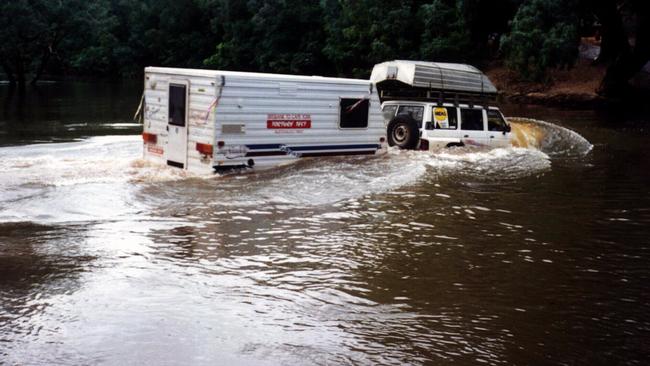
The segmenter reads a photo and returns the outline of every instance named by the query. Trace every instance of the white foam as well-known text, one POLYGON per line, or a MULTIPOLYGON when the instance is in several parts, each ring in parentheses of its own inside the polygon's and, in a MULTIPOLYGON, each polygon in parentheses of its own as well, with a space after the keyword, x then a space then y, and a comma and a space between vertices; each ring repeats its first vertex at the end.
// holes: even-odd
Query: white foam
MULTIPOLYGON (((196 175, 185 171, 148 162, 142 159, 142 144, 140 136, 104 136, 63 143, 50 143, 0 147, 0 220, 32 220, 65 218, 78 220, 132 213, 131 193, 152 183, 156 188, 147 193, 147 202, 162 202, 170 198, 193 201, 212 207, 223 206, 260 209, 272 205, 276 210, 349 201, 365 196, 389 193, 406 196, 414 193, 408 188, 421 180, 435 180, 445 176, 457 176, 496 180, 515 179, 536 174, 551 169, 551 158, 566 153, 567 148, 561 140, 566 138, 568 146, 578 146, 569 152, 590 151, 591 145, 578 134, 551 124, 535 121, 549 131, 547 139, 540 149, 506 148, 487 150, 464 148, 441 151, 437 153, 391 149, 384 156, 310 159, 266 172, 233 176, 196 175), (192 179, 190 184, 158 184, 162 182, 181 181, 192 179), (78 207, 80 202, 86 202, 83 208, 78 207)), ((444 193, 430 192, 442 198, 444 193)), ((431 184, 431 190, 437 190, 435 184, 431 184)))

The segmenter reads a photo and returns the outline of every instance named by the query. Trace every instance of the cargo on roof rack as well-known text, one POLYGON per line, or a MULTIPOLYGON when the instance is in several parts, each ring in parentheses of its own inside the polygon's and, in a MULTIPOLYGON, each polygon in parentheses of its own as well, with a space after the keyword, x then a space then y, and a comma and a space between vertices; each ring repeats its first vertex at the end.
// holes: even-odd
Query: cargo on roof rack
POLYGON ((370 80, 376 84, 382 101, 393 100, 414 100, 460 103, 482 103, 496 101, 497 90, 486 75, 476 68, 470 65, 460 64, 417 61, 395 60, 374 65, 370 80))

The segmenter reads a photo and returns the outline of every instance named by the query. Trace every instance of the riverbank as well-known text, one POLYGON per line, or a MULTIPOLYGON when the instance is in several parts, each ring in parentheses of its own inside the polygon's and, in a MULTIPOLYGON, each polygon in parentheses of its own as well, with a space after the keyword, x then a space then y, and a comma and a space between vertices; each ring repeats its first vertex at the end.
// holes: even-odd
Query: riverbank
POLYGON ((546 82, 533 82, 521 80, 517 73, 508 69, 502 61, 498 61, 488 67, 485 72, 498 89, 501 97, 509 102, 525 104, 534 104, 566 108, 585 109, 601 107, 619 103, 630 104, 639 103, 643 104, 650 94, 650 61, 630 82, 630 88, 627 94, 618 98, 604 97, 596 92, 605 75, 606 65, 594 65, 593 60, 600 54, 600 42, 592 38, 584 38, 580 45, 578 61, 573 68, 567 70, 549 69, 548 78, 546 82))
POLYGON ((577 108, 591 108, 605 105, 609 100, 597 94, 596 91, 605 73, 605 66, 592 66, 590 61, 581 58, 572 70, 550 70, 548 81, 544 82, 533 82, 521 80, 515 72, 508 69, 502 64, 493 65, 486 70, 486 74, 498 89, 501 97, 513 103, 536 104, 558 107, 577 108))

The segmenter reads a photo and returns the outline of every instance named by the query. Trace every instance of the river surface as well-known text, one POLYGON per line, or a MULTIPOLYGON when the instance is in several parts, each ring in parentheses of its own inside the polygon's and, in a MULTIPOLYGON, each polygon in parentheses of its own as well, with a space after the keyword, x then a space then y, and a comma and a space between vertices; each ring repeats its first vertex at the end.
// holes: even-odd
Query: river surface
POLYGON ((504 106, 504 114, 535 119, 516 122, 518 128, 536 131, 534 147, 487 150, 456 149, 436 154, 392 150, 384 157, 310 159, 270 171, 218 176, 197 176, 143 162, 140 126, 129 121, 139 100, 140 84, 53 83, 19 96, 0 86, 0 365, 176 365, 185 364, 206 365, 648 365, 650 357, 650 118, 614 109, 609 112, 557 110, 539 107, 504 106))

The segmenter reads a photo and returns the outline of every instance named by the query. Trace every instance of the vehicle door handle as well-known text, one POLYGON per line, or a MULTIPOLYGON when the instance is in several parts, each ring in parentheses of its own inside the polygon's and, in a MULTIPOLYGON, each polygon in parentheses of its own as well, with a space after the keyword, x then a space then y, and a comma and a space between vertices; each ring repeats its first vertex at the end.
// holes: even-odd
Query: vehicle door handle
POLYGON ((468 135, 464 135, 465 138, 468 138, 470 136, 468 135))
POLYGON ((492 136, 491 134, 490 138, 494 138, 493 134, 492 136))

